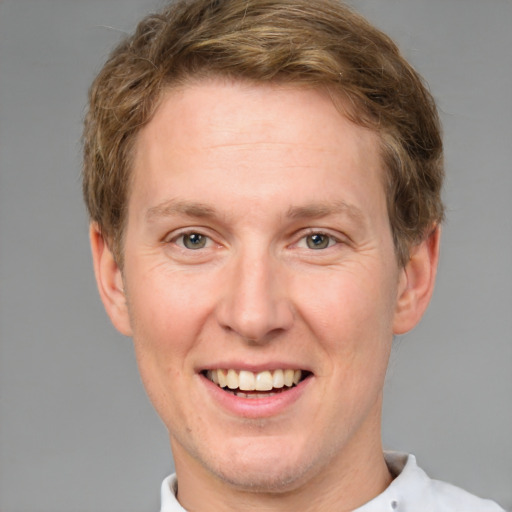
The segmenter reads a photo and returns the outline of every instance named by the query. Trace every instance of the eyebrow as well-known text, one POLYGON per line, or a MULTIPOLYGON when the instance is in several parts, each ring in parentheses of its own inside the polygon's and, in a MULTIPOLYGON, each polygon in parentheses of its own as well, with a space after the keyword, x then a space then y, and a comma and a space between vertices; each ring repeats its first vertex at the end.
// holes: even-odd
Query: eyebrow
POLYGON ((216 213, 215 209, 203 203, 186 201, 181 201, 172 199, 163 202, 155 206, 148 209, 146 213, 146 219, 150 221, 156 218, 163 217, 167 217, 181 214, 186 216, 199 218, 210 217, 215 217, 216 213))
MULTIPOLYGON (((312 203, 301 206, 291 206, 286 213, 286 217, 294 220, 305 219, 316 219, 332 215, 344 214, 358 222, 364 222, 364 216, 361 210, 355 206, 344 201, 339 201, 332 203, 312 203)), ((210 206, 200 202, 186 201, 172 199, 163 202, 147 210, 146 215, 147 220, 151 221, 157 218, 166 217, 177 215, 184 215, 196 218, 214 218, 218 216, 216 210, 210 206)))
POLYGON ((312 203, 304 206, 290 207, 287 213, 287 216, 293 219, 301 219, 305 218, 310 219, 322 218, 331 215, 344 214, 351 218, 355 221, 360 222, 364 222, 364 216, 362 211, 354 205, 348 203, 344 201, 340 201, 332 203, 312 203))

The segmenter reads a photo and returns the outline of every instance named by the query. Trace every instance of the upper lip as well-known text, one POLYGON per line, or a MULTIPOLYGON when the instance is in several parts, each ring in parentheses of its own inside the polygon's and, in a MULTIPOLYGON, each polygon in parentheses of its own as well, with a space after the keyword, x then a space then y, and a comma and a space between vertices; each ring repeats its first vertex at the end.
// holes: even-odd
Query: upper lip
POLYGON ((276 362, 260 363, 256 364, 237 361, 226 361, 220 362, 210 363, 207 365, 197 367, 197 373, 201 373, 208 370, 225 369, 232 369, 240 371, 243 370, 258 373, 264 371, 272 371, 280 369, 284 370, 289 369, 307 371, 305 372, 313 373, 310 367, 301 363, 292 363, 276 362))

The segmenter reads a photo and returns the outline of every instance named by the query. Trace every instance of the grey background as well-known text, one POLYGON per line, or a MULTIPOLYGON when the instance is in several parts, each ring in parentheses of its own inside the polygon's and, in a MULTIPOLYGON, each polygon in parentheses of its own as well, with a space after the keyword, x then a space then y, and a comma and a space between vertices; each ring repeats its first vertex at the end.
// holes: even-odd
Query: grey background
MULTIPOLYGON (((142 14, 162 4, 153 0, 0 0, 0 512, 96 512, 158 510, 160 480, 173 469, 166 431, 148 403, 138 377, 130 341, 115 333, 104 313, 94 285, 79 180, 81 123, 88 85, 111 48, 142 14)), ((512 74, 512 2, 508 0, 352 0, 353 5, 396 39, 403 51, 427 79, 441 109, 445 133, 448 178, 445 193, 448 208, 438 282, 432 305, 419 328, 396 342, 388 380, 384 420, 385 446, 414 453, 430 474, 512 507, 512 74)))

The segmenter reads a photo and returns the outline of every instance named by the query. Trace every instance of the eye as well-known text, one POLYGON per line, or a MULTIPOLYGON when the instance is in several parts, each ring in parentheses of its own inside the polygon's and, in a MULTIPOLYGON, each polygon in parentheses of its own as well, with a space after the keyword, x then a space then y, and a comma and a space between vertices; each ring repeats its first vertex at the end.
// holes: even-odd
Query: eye
POLYGON ((312 233, 306 236, 301 239, 298 245, 303 247, 307 247, 308 249, 317 250, 325 249, 334 245, 339 242, 336 239, 329 235, 319 232, 315 232, 317 233, 312 233))
POLYGON ((327 235, 319 233, 315 233, 307 236, 306 241, 308 248, 317 250, 322 249, 328 248, 332 239, 327 235))
POLYGON ((176 240, 176 244, 190 250, 196 250, 204 248, 211 243, 211 240, 206 236, 196 232, 191 232, 180 235, 176 240))

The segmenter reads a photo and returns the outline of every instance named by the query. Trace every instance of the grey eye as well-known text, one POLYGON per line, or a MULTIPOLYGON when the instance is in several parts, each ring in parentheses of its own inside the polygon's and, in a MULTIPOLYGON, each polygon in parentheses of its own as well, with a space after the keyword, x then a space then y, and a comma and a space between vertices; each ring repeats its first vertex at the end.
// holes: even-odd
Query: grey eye
POLYGON ((190 233, 182 235, 183 246, 188 249, 195 250, 200 249, 205 247, 208 239, 207 237, 198 233, 190 233))
POLYGON ((320 249, 324 249, 330 246, 330 237, 327 235, 319 233, 315 233, 306 237, 306 243, 308 248, 316 250, 320 249))

